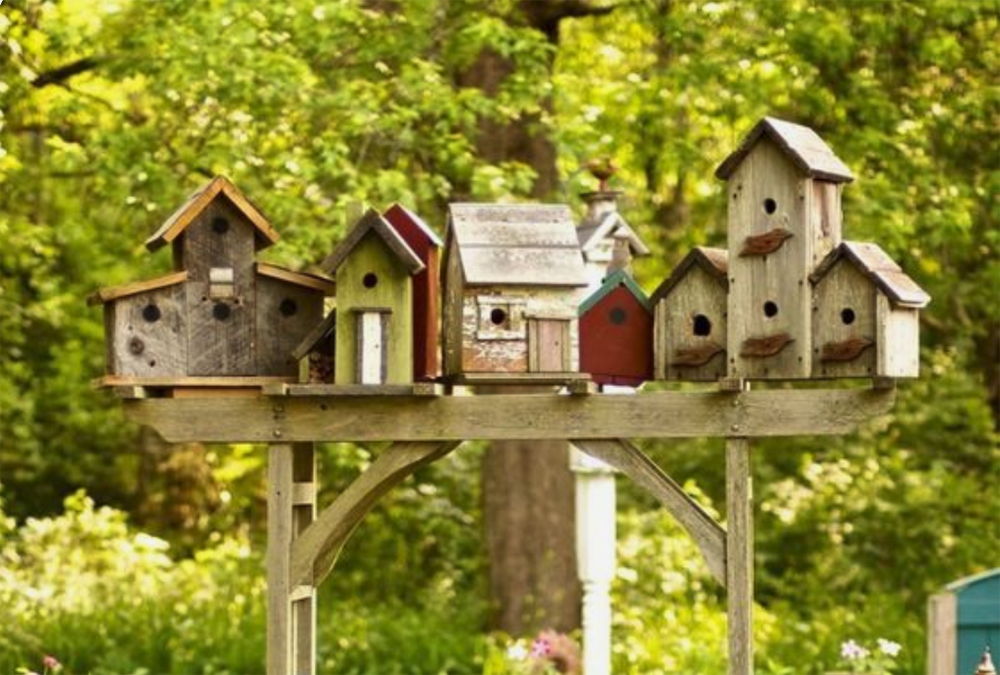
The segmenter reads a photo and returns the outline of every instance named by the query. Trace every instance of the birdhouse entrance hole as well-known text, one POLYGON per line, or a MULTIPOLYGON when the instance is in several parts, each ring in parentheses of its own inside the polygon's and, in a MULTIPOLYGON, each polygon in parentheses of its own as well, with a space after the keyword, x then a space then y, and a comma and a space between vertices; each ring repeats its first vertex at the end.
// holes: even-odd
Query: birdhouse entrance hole
POLYGON ((771 198, 766 198, 763 202, 763 207, 765 212, 769 215, 775 213, 777 206, 776 201, 771 198))
POLYGON ((842 321, 845 325, 849 325, 853 324, 856 318, 855 311, 851 308, 845 308, 841 311, 840 316, 842 321))
POLYGON ((609 313, 609 319, 613 325, 620 325, 624 324, 627 318, 627 313, 622 307, 614 307, 609 313))
POLYGON ((279 305, 279 310, 282 316, 287 317, 294 316, 298 310, 298 306, 295 300, 286 297, 279 305))
POLYGON ((212 220, 212 229, 215 233, 220 235, 224 234, 228 231, 230 226, 229 222, 226 218, 222 217, 218 217, 212 220))
POLYGON ((504 324, 507 320, 507 313, 504 309, 500 308, 493 308, 490 313, 490 320, 494 325, 499 326, 504 324))
POLYGON ((699 314, 694 317, 693 324, 693 332, 695 336, 706 337, 711 334, 712 326, 711 320, 706 316, 702 314, 699 314))
POLYGON ((214 318, 220 321, 225 321, 231 316, 231 308, 226 304, 221 302, 215 304, 212 311, 214 318))
POLYGON ((778 307, 776 303, 772 301, 766 301, 763 306, 763 311, 766 317, 771 318, 775 317, 778 313, 778 307))
POLYGON ((377 274, 370 272, 365 274, 362 280, 364 287, 369 289, 373 288, 377 285, 379 280, 377 274))
POLYGON ((156 323, 161 317, 161 311, 155 303, 150 303, 143 309, 142 313, 143 319, 149 323, 156 323))

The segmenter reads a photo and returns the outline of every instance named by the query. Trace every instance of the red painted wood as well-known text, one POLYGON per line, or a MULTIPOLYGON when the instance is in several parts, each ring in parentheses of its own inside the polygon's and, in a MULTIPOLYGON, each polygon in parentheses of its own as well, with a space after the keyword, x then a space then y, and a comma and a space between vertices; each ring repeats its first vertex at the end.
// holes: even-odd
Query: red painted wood
POLYGON ((382 215, 427 267, 413 277, 413 333, 414 381, 434 380, 439 373, 438 354, 439 298, 439 246, 427 236, 421 225, 415 222, 413 214, 396 203, 382 215))
POLYGON ((653 366, 653 316, 626 287, 618 286, 580 317, 580 370, 591 374, 594 381, 599 384, 613 384, 636 386, 652 378, 653 366), (617 324, 612 320, 612 314, 615 309, 624 311, 624 321, 617 324))

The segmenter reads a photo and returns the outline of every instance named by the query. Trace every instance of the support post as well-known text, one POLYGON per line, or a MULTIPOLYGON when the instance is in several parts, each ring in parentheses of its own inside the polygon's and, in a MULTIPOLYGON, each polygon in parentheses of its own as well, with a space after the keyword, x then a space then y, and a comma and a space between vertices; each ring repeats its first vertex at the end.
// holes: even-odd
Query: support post
POLYGON ((728 438, 726 444, 727 537, 726 558, 728 639, 729 659, 728 675, 753 675, 753 624, 752 620, 753 598, 753 506, 750 443, 748 438, 728 438))
POLYGON ((269 445, 268 480, 267 611, 267 675, 312 675, 315 671, 315 586, 292 586, 290 578, 292 543, 314 520, 316 506, 315 453, 313 443, 269 445))

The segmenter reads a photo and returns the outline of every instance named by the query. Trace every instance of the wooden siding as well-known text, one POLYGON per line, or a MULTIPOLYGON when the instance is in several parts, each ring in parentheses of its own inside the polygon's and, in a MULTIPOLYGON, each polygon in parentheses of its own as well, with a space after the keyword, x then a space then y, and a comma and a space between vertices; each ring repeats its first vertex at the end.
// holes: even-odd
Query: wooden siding
POLYGON ((727 293, 715 277, 699 265, 691 265, 686 274, 675 280, 673 286, 655 305, 656 367, 655 372, 658 379, 689 381, 713 381, 726 376, 727 316, 727 293), (684 357, 696 353, 713 354, 703 364, 692 363, 701 360, 684 357))
POLYGON ((876 295, 877 367, 876 374, 881 377, 906 378, 919 376, 919 312, 914 308, 897 307, 881 292, 876 295))
POLYGON ((143 377, 183 376, 187 374, 188 362, 186 324, 184 309, 184 286, 177 285, 169 287, 149 290, 112 301, 105 305, 105 318, 107 371, 109 375, 143 377))
POLYGON ((323 291, 304 286, 271 276, 260 274, 257 279, 257 313, 256 318, 257 374, 263 376, 294 375, 298 374, 298 363, 293 354, 295 349, 315 327, 323 321, 323 291))
POLYGON ((875 339, 876 325, 876 290, 874 285, 852 265, 846 261, 841 261, 816 284, 813 291, 813 377, 820 378, 855 377, 872 377, 875 371, 876 359, 875 339), (845 345, 851 342, 858 345, 856 357, 849 360, 835 360, 823 357, 836 345, 845 345), (862 341, 867 341, 869 347, 861 349, 862 341))
POLYGON ((625 286, 617 286, 581 315, 579 322, 580 342, 579 358, 581 371, 591 374, 593 380, 600 384, 617 384, 636 387, 653 376, 653 349, 652 345, 653 319, 649 310, 625 286))

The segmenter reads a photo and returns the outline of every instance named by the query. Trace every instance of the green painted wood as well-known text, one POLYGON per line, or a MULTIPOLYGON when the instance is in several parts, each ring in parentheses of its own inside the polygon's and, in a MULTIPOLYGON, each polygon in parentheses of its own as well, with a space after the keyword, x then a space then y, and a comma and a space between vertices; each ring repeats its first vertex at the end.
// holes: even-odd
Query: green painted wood
POLYGON ((336 384, 352 384, 357 382, 357 347, 358 343, 356 314, 358 309, 390 310, 385 325, 388 333, 384 337, 384 347, 387 351, 385 384, 405 384, 412 381, 412 318, 411 314, 412 278, 381 239, 369 232, 337 269, 337 327, 336 384), (366 275, 374 275, 376 283, 370 287, 365 286, 366 275))

